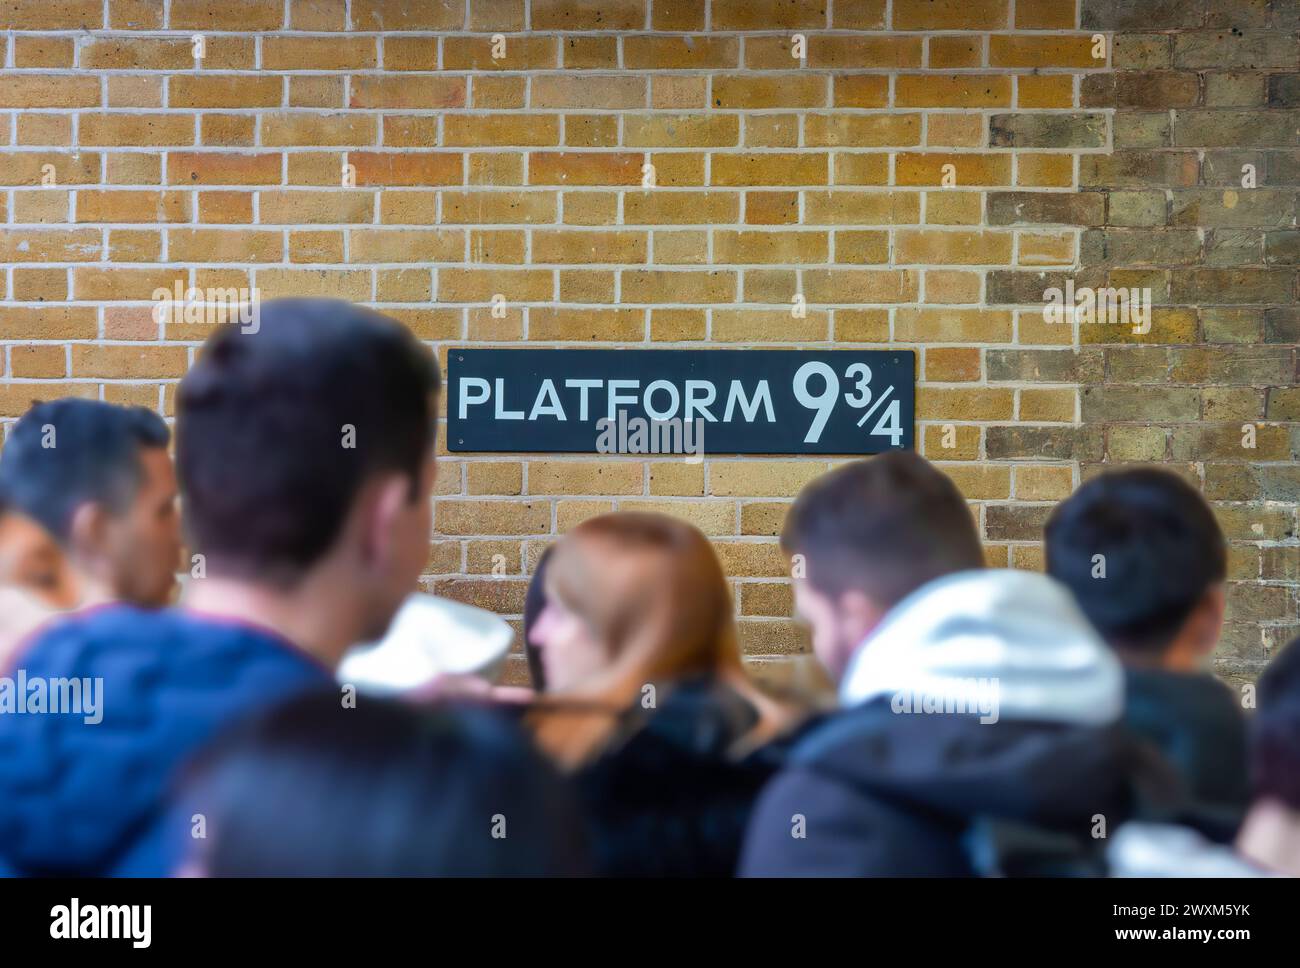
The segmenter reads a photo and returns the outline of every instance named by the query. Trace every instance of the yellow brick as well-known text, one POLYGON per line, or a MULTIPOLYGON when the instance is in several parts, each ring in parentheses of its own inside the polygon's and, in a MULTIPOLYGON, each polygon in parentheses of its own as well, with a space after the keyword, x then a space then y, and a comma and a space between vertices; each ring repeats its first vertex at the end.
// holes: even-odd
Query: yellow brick
POLYGON ((630 225, 735 223, 739 215, 739 194, 734 192, 645 192, 629 191, 624 196, 624 223, 630 225))
POLYGON ((708 263, 708 232, 701 230, 653 232, 654 263, 662 265, 702 265, 708 263))
POLYGON ((822 107, 826 104, 828 86, 824 77, 813 75, 799 75, 783 77, 768 77, 753 75, 713 75, 712 80, 710 105, 720 110, 822 107))
POLYGON ((967 382, 980 380, 982 374, 981 357, 982 350, 975 347, 936 347, 932 346, 925 349, 925 381, 930 382, 967 382))
POLYGON ((1072 187, 1074 179, 1074 157, 1066 154, 1020 154, 1017 159, 1017 184, 1030 187, 1072 187))
POLYGON ((524 465, 515 460, 503 460, 483 461, 473 460, 464 465, 468 483, 467 494, 497 494, 512 495, 523 494, 524 484, 524 465))
POLYGON ((861 192, 846 190, 837 190, 828 192, 810 191, 804 193, 805 207, 804 223, 810 225, 876 225, 915 224, 920 219, 920 195, 913 192, 861 192))
POLYGON ((942 467, 943 472, 949 476, 967 501, 994 500, 1005 500, 1010 498, 1011 478, 1011 468, 1003 466, 986 466, 965 464, 942 467))
POLYGON ((942 185, 946 174, 955 180, 948 187, 956 187, 1010 184, 1011 170, 1011 156, 1007 154, 981 153, 941 153, 937 152, 915 153, 904 152, 897 155, 895 161, 896 183, 900 185, 942 185), (944 171, 949 164, 952 168, 944 171))
POLYGON ((791 497, 797 494, 807 483, 827 470, 826 462, 808 459, 799 461, 712 461, 709 468, 709 493, 716 496, 749 497, 791 497))
POLYGON ((795 318, 788 310, 769 310, 751 309, 733 310, 715 309, 713 313, 711 336, 713 340, 721 342, 795 342, 822 341, 828 339, 828 316, 824 311, 808 310, 804 318, 795 318))
POLYGON ((704 463, 688 464, 683 460, 651 462, 649 474, 649 494, 657 496, 704 496, 704 463))
POLYGON ((928 57, 927 66, 932 69, 968 68, 981 66, 983 51, 982 38, 977 35, 952 35, 932 36, 928 38, 928 57))
POLYGON ((532 262, 537 263, 644 263, 647 259, 647 233, 633 231, 534 231, 532 238, 532 262))
POLYGON ((533 495, 624 495, 641 494, 644 490, 644 465, 640 462, 605 460, 597 462, 577 461, 554 461, 539 460, 528 462, 528 494, 533 495))
POLYGON ((978 273, 956 270, 926 270, 925 275, 926 302, 943 304, 958 303, 974 303, 979 301, 981 278, 978 273))
POLYGON ((177 378, 183 375, 187 366, 187 350, 182 346, 131 346, 111 345, 107 346, 78 344, 71 347, 72 359, 71 374, 74 378, 139 379, 177 378))
POLYGON ((371 287, 370 272, 362 269, 348 270, 303 268, 289 269, 259 269, 257 279, 262 298, 267 299, 296 296, 318 296, 360 301, 368 300, 371 287))
POLYGON ((1069 497, 1073 489, 1071 468, 1067 466, 1048 466, 1017 466, 1014 471, 1015 483, 1015 497, 1021 500, 1034 501, 1058 501, 1069 497))
POLYGON ((536 341, 606 341, 629 342, 642 340, 644 333, 644 311, 639 309, 615 308, 584 309, 571 307, 532 307, 529 311, 529 337, 536 341))
POLYGON ((712 156, 712 184, 722 186, 826 185, 828 180, 828 156, 824 153, 774 153, 717 155, 712 156))
POLYGON ((734 301, 736 294, 736 277, 734 272, 712 271, 632 270, 622 273, 623 301, 633 303, 673 302, 678 303, 713 303, 734 301))
POLYGON ((1075 238, 1072 233, 1022 233, 1018 237, 1018 264, 1024 266, 1070 265, 1074 260, 1075 238))
POLYGON ((435 504, 434 531, 446 535, 465 535, 469 536, 546 534, 550 532, 550 504, 546 501, 486 500, 438 500, 435 504))
POLYGON ((614 505, 612 501, 577 500, 567 501, 556 501, 556 533, 562 534, 588 519, 614 511, 614 505))
POLYGON ((989 64, 995 67, 1039 68, 1048 67, 1100 68, 1106 66, 1106 58, 1093 58, 1094 41, 1091 34, 1069 35, 1058 34, 1046 35, 1021 34, 1017 35, 995 35, 989 38, 989 64))
POLYGON ((1074 76, 1067 74, 1048 74, 1044 75, 1017 75, 1017 105, 1022 108, 1055 108, 1070 107, 1074 105, 1074 76))
POLYGON ((889 319, 888 310, 876 309, 853 310, 847 309, 837 309, 834 313, 834 337, 837 341, 848 342, 885 342, 889 340, 889 319))
POLYGON ((15 229, 0 229, 0 261, 7 263, 51 262, 84 262, 97 261, 102 255, 100 230, 94 229, 15 229))
POLYGON ((1013 391, 1006 389, 982 389, 918 387, 916 416, 920 420, 1012 420, 1013 402, 1013 391))
POLYGON ((1020 390, 1020 419, 1030 421, 1069 422, 1075 420, 1075 389, 1041 388, 1020 390))
POLYGON ((1010 264, 1013 236, 1010 232, 902 230, 895 235, 895 264, 964 264, 969 265, 1010 264))
POLYGON ((1008 5, 1006 0, 893 0, 893 28, 900 30, 921 30, 932 29, 965 30, 996 29, 1008 26, 1008 5))
POLYGON ((926 144, 932 146, 980 147, 986 143, 983 115, 971 113, 951 114, 930 114, 927 124, 926 144))
POLYGON ((975 460, 979 458, 981 434, 981 428, 976 426, 954 424, 929 425, 924 428, 924 456, 931 460, 975 460))
POLYGON ((1012 313, 1003 310, 951 308, 899 308, 895 318, 895 336, 899 341, 927 343, 968 342, 977 343, 1009 343, 1012 335, 1012 313))
POLYGON ((836 115, 814 114, 805 118, 805 137, 807 145, 817 147, 824 146, 841 147, 903 146, 920 144, 920 114, 836 115))
POLYGON ((948 75, 926 74, 901 74, 895 78, 895 104, 900 107, 937 107, 970 108, 1007 106, 1011 104, 1012 85, 1010 77, 996 74, 960 74, 948 75))
POLYGON ((826 232, 747 231, 718 230, 714 234, 714 262, 719 263, 801 264, 824 263, 827 259, 829 246, 826 232))
POLYGON ((438 271, 438 297, 440 301, 457 302, 488 302, 497 294, 503 295, 507 302, 536 302, 550 299, 555 288, 552 270, 470 269, 446 266, 438 271))
POLYGON ((968 191, 941 190, 927 192, 925 196, 926 204, 926 223, 932 225, 976 225, 982 221, 982 196, 980 192, 968 191))
POLYGON ((861 264, 884 263, 889 262, 889 237, 886 231, 836 231, 835 236, 835 262, 842 264, 861 264))
POLYGON ((665 514, 688 522, 707 535, 734 535, 736 530, 736 517, 735 502, 730 500, 643 500, 623 499, 618 502, 619 511, 665 514))

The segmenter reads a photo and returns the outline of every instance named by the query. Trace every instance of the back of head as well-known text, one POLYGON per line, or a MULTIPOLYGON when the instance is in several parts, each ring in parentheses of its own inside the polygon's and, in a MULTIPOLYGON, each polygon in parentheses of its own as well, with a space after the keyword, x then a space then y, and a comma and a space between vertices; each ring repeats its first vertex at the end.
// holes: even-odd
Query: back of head
POLYGON ((207 833, 194 860, 201 872, 212 875, 538 875, 582 872, 582 831, 566 787, 503 714, 480 706, 419 707, 400 701, 363 697, 354 708, 342 708, 336 691, 300 697, 249 722, 223 738, 200 760, 187 785, 184 804, 207 819, 207 833))
POLYGON ((171 434, 161 417, 146 408, 119 406, 93 400, 67 398, 34 404, 14 425, 0 455, 0 495, 8 506, 40 524, 62 545, 70 539, 73 517, 78 507, 88 503, 101 505, 111 513, 122 512, 130 503, 144 475, 140 454, 143 448, 166 448, 171 434))
POLYGON ((963 498, 953 482, 922 457, 911 451, 892 451, 870 459, 846 464, 816 479, 802 490, 787 516, 780 542, 786 554, 802 556, 806 580, 821 593, 835 597, 850 589, 862 592, 883 608, 891 607, 926 583, 955 572, 984 567, 984 559, 974 520, 963 498))
POLYGON ((178 471, 191 541, 206 556, 208 573, 285 585, 292 583, 328 552, 365 482, 379 472, 408 474, 413 492, 434 441, 438 368, 430 352, 399 322, 351 303, 328 299, 284 299, 262 304, 257 331, 225 326, 208 341, 199 360, 182 381, 178 396, 178 471))
POLYGON ((1300 637, 1285 647, 1272 660, 1259 680, 1257 690, 1257 710, 1251 722, 1250 758, 1253 795, 1257 800, 1266 798, 1278 801, 1291 810, 1300 812, 1300 637))
POLYGON ((1086 616, 1111 645, 1129 652, 1159 655, 1165 651, 1210 588, 1225 579, 1227 567, 1226 542, 1210 508, 1195 488, 1173 473, 1155 469, 1136 469, 1103 474, 1088 482, 1055 509, 1045 528, 1047 572, 1070 588, 1086 616))

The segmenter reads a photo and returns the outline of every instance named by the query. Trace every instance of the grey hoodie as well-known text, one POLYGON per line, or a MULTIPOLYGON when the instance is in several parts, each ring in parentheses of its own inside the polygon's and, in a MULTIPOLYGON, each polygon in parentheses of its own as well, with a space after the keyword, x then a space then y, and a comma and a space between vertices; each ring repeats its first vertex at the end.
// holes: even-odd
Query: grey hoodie
POLYGON ((1117 721, 1123 710, 1122 667, 1079 610, 1072 595, 1061 584, 1041 574, 1009 569, 985 569, 956 573, 924 585, 891 609, 852 659, 840 687, 840 702, 847 708, 880 696, 890 696, 896 708, 927 701, 954 712, 961 703, 987 717, 1097 725, 1117 721))

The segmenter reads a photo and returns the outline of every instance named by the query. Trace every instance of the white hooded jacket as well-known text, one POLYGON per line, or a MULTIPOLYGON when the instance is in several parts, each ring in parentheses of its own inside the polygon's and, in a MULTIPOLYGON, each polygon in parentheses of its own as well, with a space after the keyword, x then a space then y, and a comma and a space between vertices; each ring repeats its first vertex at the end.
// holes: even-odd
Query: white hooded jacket
POLYGON ((979 711, 988 722, 1001 718, 1098 726, 1116 722, 1123 710, 1123 676, 1120 663, 1090 625, 1065 587, 1042 574, 1010 569, 979 569, 949 575, 924 585, 892 608, 851 659, 840 688, 841 706, 854 706, 879 696, 891 696, 896 703, 947 705, 949 711, 979 711))

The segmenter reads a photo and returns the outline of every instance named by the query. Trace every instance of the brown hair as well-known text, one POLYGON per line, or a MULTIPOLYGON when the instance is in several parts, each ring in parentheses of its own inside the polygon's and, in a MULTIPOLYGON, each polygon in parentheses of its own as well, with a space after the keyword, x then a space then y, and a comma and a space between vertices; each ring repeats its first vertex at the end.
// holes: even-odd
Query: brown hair
POLYGON ((787 555, 804 555, 805 579, 821 593, 837 596, 851 589, 863 592, 881 606, 891 607, 927 582, 954 572, 985 567, 984 557, 972 515, 955 484, 924 458, 910 451, 892 451, 867 460, 851 462, 816 479, 803 489, 787 516, 780 542, 787 555))
POLYGON ((784 717, 781 707, 751 684, 742 669, 731 599, 725 575, 709 542, 695 527, 664 514, 620 512, 592 518, 569 532, 556 544, 547 569, 547 592, 584 620, 607 651, 608 663, 594 680, 557 698, 540 700, 531 716, 541 746, 567 766, 580 765, 604 745, 615 725, 615 716, 638 703, 645 684, 668 689, 674 681, 697 676, 719 676, 757 707, 761 722, 756 734, 774 732, 784 717))

